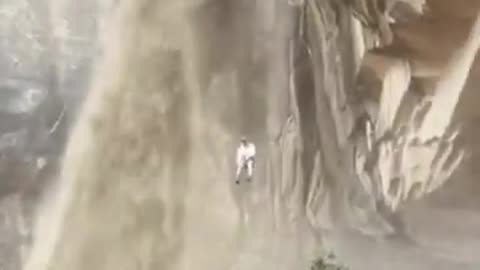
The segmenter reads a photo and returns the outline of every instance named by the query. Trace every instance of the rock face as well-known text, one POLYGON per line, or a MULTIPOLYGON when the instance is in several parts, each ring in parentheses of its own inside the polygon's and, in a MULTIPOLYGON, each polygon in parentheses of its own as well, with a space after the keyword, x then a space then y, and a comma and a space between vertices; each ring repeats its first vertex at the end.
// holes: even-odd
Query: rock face
MULTIPOLYGON (((53 113, 45 102, 76 105, 83 94, 73 90, 85 87, 91 60, 100 55, 91 85, 67 144, 57 188, 47 189, 53 199, 40 213, 33 248, 25 265, 25 270, 142 269, 307 269, 310 260, 326 249, 333 249, 351 269, 476 269, 480 263, 477 255, 479 218, 476 177, 476 57, 480 42, 479 1, 467 0, 394 1, 368 0, 323 1, 225 0, 138 0, 102 1, 96 5, 89 1, 51 1, 46 11, 27 1, 21 2, 27 11, 37 11, 45 25, 44 42, 19 40, 17 44, 45 44, 42 53, 18 59, 38 59, 21 69, 9 62, 0 94, 14 101, 1 104, 1 147, 26 135, 29 147, 15 145, 8 159, 30 156, 30 148, 47 145, 48 131, 65 109, 53 113), (254 184, 233 186, 233 151, 240 135, 248 135, 259 147, 254 184), (38 66, 49 66, 48 72, 37 74, 38 66), (33 98, 17 107, 24 95, 33 98), (61 103, 49 96, 64 97, 61 103), (24 78, 35 74, 33 82, 24 78)), ((4 198, 26 193, 27 187, 44 185, 17 175, 2 178, 4 198)), ((58 136, 51 147, 58 150, 64 136, 58 136)), ((13 54, 5 49, 5 62, 13 54)), ((6 206, 16 204, 4 199, 6 206)))
MULTIPOLYGON (((25 259, 32 240, 32 220, 45 191, 49 189, 57 172, 70 120, 75 109, 72 105, 79 102, 70 97, 79 96, 77 92, 85 86, 85 71, 84 66, 88 65, 89 49, 95 47, 94 39, 86 37, 88 47, 80 52, 77 48, 71 51, 72 45, 83 45, 77 39, 80 35, 73 35, 76 31, 71 31, 69 42, 55 38, 52 22, 51 2, 25 1, 0 1, 1 22, 0 79, 0 235, 1 242, 0 253, 0 268, 5 269, 21 269, 21 259, 25 259), (64 50, 57 50, 59 46, 64 50), (77 81, 71 79, 73 76, 77 81)), ((89 30, 91 35, 95 34, 89 30)))

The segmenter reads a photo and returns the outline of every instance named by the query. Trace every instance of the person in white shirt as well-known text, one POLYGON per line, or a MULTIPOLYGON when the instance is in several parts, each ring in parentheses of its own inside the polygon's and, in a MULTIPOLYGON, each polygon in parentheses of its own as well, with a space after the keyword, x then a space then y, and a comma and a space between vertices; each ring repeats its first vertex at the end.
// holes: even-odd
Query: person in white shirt
POLYGON ((253 170, 255 159, 256 150, 255 145, 251 142, 247 141, 246 137, 242 137, 240 145, 237 149, 236 158, 237 167, 236 174, 236 183, 239 184, 239 178, 242 170, 247 170, 247 181, 251 181, 253 174, 253 170))

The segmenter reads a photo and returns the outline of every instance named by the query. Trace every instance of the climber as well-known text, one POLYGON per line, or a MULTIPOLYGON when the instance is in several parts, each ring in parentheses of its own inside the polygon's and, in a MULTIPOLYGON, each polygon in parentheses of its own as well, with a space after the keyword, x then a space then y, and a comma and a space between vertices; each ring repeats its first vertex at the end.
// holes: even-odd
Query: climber
POLYGON ((256 150, 255 145, 251 142, 247 141, 246 137, 242 137, 240 143, 239 147, 237 148, 236 159, 237 164, 236 177, 236 184, 239 184, 239 178, 242 170, 246 170, 247 174, 247 181, 251 181, 253 174, 253 170, 255 159, 256 150))

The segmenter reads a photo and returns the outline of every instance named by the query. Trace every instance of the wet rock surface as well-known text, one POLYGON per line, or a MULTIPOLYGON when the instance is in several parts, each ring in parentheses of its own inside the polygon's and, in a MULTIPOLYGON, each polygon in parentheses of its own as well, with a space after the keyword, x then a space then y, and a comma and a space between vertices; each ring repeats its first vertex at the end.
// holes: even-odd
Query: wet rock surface
MULTIPOLYGON (((67 42, 54 36, 52 2, 22 1, 0 1, 0 27, 2 32, 0 50, 0 143, 0 250, 0 268, 8 270, 21 269, 22 263, 27 256, 32 243, 34 218, 42 199, 47 197, 56 177, 73 113, 77 110, 73 107, 80 102, 84 86, 87 72, 81 67, 90 62, 85 57, 94 45, 91 38, 87 43, 88 35, 81 38, 77 31, 70 31, 70 38, 67 42), (72 51, 57 49, 72 47, 73 43, 78 47, 72 51), (87 48, 82 50, 80 44, 87 48)), ((70 27, 74 20, 70 20, 70 27)))
POLYGON ((51 183, 61 156, 62 146, 66 136, 66 110, 62 99, 44 84, 11 77, 3 80, 4 84, 0 86, 0 97, 2 101, 2 109, 0 113, 1 124, 0 141, 0 204, 4 208, 1 215, 3 228, 2 239, 11 244, 4 243, 3 247, 0 252, 6 252, 4 261, 17 267, 4 266, 8 269, 19 269, 19 258, 16 250, 21 247, 26 250, 28 243, 31 239, 32 220, 35 208, 38 204, 43 193, 51 183))

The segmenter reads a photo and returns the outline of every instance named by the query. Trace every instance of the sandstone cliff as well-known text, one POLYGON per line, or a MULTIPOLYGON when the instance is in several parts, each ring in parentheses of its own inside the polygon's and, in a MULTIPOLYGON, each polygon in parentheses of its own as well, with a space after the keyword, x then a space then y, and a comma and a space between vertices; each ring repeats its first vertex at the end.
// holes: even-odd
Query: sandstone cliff
MULTIPOLYGON (((479 217, 475 164, 477 139, 476 72, 475 56, 480 42, 479 4, 473 0, 380 1, 370 0, 293 1, 135 0, 89 2, 50 1, 47 8, 22 0, 23 13, 4 0, 4 17, 33 12, 43 25, 26 39, 10 24, 0 25, 12 33, 3 39, 19 45, 6 45, 1 56, 6 65, 5 76, 53 77, 54 86, 42 82, 42 87, 64 98, 68 115, 76 115, 60 169, 55 185, 44 189, 48 199, 39 214, 33 246, 25 270, 148 269, 306 269, 312 259, 331 248, 351 269, 474 269, 480 263, 477 258, 479 217), (240 135, 246 134, 258 145, 259 153, 254 184, 238 187, 232 184, 233 151, 240 135), (46 65, 49 74, 38 73, 46 65), (74 106, 82 104, 78 115, 74 106)), ((39 184, 34 165, 31 176, 7 176, 22 179, 24 184, 9 188, 4 198, 47 184, 39 184)), ((52 150, 52 172, 60 154, 52 150)), ((36 128, 32 134, 47 134, 49 129, 36 128)), ((23 200, 28 205, 39 203, 38 194, 33 201, 23 200)), ((52 141, 61 145, 63 133, 52 141)), ((33 118, 24 125, 29 128, 37 120, 33 118)), ((43 157, 35 151, 32 160, 43 157)), ((12 200, 2 200, 7 208, 12 200)), ((24 146, 14 145, 17 152, 24 146)))

